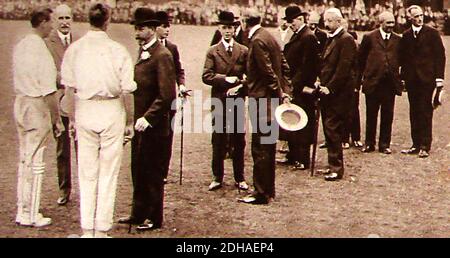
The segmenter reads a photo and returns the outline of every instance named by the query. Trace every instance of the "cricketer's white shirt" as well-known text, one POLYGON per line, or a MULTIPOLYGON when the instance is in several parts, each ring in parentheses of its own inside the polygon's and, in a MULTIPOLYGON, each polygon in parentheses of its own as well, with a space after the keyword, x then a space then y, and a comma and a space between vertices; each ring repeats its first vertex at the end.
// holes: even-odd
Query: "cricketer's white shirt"
POLYGON ((38 97, 45 96, 54 92, 57 90, 56 86, 57 70, 53 58, 44 41, 41 37, 34 33, 26 36, 14 47, 13 54, 13 74, 14 86, 16 94, 33 97, 38 97))
POLYGON ((106 97, 116 97, 123 93, 130 93, 136 90, 136 84, 134 80, 134 66, 130 55, 125 47, 114 41, 103 31, 89 31, 87 34, 69 46, 64 56, 61 68, 61 83, 67 87, 71 87, 76 89, 76 95, 81 99, 90 99, 95 96, 106 97))

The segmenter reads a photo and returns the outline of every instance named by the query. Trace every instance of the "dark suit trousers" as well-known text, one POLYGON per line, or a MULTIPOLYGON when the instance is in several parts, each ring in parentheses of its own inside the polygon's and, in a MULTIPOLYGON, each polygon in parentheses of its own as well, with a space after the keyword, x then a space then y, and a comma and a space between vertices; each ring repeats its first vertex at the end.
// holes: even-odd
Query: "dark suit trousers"
POLYGON ((428 151, 431 149, 432 137, 432 122, 433 116, 432 97, 434 89, 434 85, 429 85, 422 83, 417 80, 413 82, 408 82, 408 97, 410 105, 410 112, 411 134, 412 139, 414 147, 422 149, 428 151))
MULTIPOLYGON (((254 164, 253 167, 253 182, 255 191, 251 194, 257 198, 262 198, 267 200, 275 197, 275 165, 276 145, 276 141, 272 145, 261 141, 263 137, 268 137, 270 133, 264 133, 259 130, 259 126, 253 125, 252 142, 251 141, 252 149, 252 156, 254 164)), ((250 116, 258 116, 251 121, 257 121, 258 124, 267 122, 267 118, 261 119, 259 116, 259 102, 257 98, 257 113, 248 112, 250 116)))
POLYGON ((245 181, 244 174, 244 160, 245 138, 245 133, 220 133, 212 132, 212 145, 213 149, 212 166, 214 180, 218 182, 222 182, 224 177, 224 161, 227 153, 231 148, 231 156, 233 164, 234 179, 236 182, 240 182, 245 181))
POLYGON ((322 119, 325 137, 327 143, 328 161, 329 168, 332 173, 336 173, 340 175, 344 175, 344 167, 343 156, 342 141, 343 127, 345 122, 345 118, 334 111, 334 110, 325 107, 321 109, 322 113, 322 119))
MULTIPOLYGON (((61 136, 56 139, 57 145, 57 149, 56 153, 57 159, 58 181, 60 192, 60 197, 69 197, 71 192, 71 142, 70 135, 68 130, 69 126, 69 118, 62 116, 62 121, 65 128, 65 131, 62 132, 61 136)), ((75 141, 75 150, 77 153, 77 144, 75 141)))
POLYGON ((132 141, 132 177, 134 190, 133 197, 132 211, 131 216, 137 220, 142 222, 146 219, 150 219, 156 227, 161 227, 163 222, 163 218, 164 176, 167 169, 166 153, 169 146, 169 136, 164 136, 153 133, 148 128, 145 132, 141 133, 136 132, 136 134, 132 141))
MULTIPOLYGON (((173 140, 174 134, 172 128, 171 126, 167 144, 169 145, 166 151, 165 155, 163 159, 166 161, 165 168, 164 178, 167 178, 168 176, 168 175, 170 164, 172 153, 173 140)), ((174 118, 176 113, 175 111, 171 111, 169 116, 170 118, 171 124, 174 118)))
POLYGON ((377 120, 379 112, 381 108, 381 115, 379 141, 378 145, 379 149, 390 148, 392 127, 394 113, 395 97, 394 86, 389 81, 383 80, 378 86, 375 91, 369 94, 366 94, 366 134, 365 143, 366 145, 375 146, 376 142, 377 120))
POLYGON ((359 106, 360 101, 359 100, 360 96, 359 95, 359 91, 353 94, 350 113, 345 122, 343 138, 343 142, 345 142, 349 143, 350 141, 350 136, 352 140, 353 141, 360 141, 361 137, 360 117, 359 106))

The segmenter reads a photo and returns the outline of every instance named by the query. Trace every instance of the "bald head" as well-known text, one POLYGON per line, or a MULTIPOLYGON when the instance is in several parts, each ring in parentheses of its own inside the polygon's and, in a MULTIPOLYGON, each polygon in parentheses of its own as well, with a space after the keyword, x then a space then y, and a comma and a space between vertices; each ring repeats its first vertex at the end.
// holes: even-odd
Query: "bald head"
POLYGON ((387 33, 391 33, 393 31, 395 24, 395 20, 394 16, 391 12, 385 11, 378 16, 379 23, 383 31, 387 33))
POLYGON ((417 5, 413 5, 407 8, 407 14, 413 25, 418 27, 422 26, 424 22, 424 18, 423 11, 421 7, 417 5))
POLYGON ((66 34, 70 33, 73 20, 72 12, 71 8, 67 5, 65 4, 61 4, 56 7, 54 12, 55 26, 57 30, 66 35, 66 34))
POLYGON ((324 14, 324 18, 325 28, 331 33, 333 33, 337 29, 342 26, 343 17, 342 14, 339 9, 335 8, 330 8, 326 10, 324 14))

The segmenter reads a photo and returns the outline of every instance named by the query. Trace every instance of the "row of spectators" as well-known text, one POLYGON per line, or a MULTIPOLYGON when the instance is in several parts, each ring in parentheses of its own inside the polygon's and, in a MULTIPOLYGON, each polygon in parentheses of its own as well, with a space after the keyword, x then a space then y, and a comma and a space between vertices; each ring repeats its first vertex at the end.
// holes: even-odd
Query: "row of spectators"
MULTIPOLYGON (((234 5, 227 5, 219 1, 206 1, 206 4, 201 4, 187 3, 179 1, 168 2, 160 5, 146 4, 140 1, 123 1, 118 0, 113 9, 112 21, 118 23, 126 23, 130 21, 133 13, 136 8, 142 6, 146 6, 156 10, 166 10, 173 18, 173 24, 207 25, 211 25, 218 19, 218 15, 221 10, 229 10, 239 14, 243 9, 248 8, 258 9, 259 12, 263 14, 263 25, 268 26, 277 26, 280 20, 284 15, 284 7, 279 5, 272 4, 263 6, 255 6, 249 7, 234 5)), ((381 5, 377 4, 367 9, 363 7, 359 6, 348 7, 344 6, 340 7, 344 16, 349 22, 349 27, 354 30, 365 31, 370 30, 376 27, 378 14, 385 10, 393 12, 397 20, 396 32, 402 32, 408 25, 406 14, 406 9, 400 1, 395 7, 391 4, 381 5)), ((52 0, 6 0, 0 2, 0 18, 5 19, 27 19, 30 12, 34 7, 46 4, 46 5, 55 6, 61 2, 65 2, 71 6, 74 12, 74 19, 77 21, 87 21, 87 11, 91 2, 90 0, 83 0, 79 1, 71 0, 64 1, 52 0)), ((441 31, 450 33, 450 21, 448 13, 437 12, 433 12, 430 7, 424 7, 425 22, 441 31)), ((302 10, 311 11, 315 11, 321 15, 327 7, 336 5, 331 0, 325 5, 309 5, 307 2, 304 6, 300 6, 302 10)))

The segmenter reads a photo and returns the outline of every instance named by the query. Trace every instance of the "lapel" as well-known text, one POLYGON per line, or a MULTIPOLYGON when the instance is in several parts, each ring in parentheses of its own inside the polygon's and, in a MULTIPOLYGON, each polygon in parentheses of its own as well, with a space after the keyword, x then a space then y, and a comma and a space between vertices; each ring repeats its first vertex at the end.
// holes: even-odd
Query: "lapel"
POLYGON ((331 41, 326 48, 324 55, 323 54, 323 59, 326 59, 330 54, 335 46, 336 46, 338 38, 340 38, 344 32, 344 30, 341 30, 337 35, 333 37, 331 41))
MULTIPOLYGON (((379 29, 375 35, 376 39, 376 40, 380 46, 383 46, 381 47, 386 48, 386 46, 384 42, 384 40, 380 31, 379 29)), ((391 41, 391 38, 388 40, 391 41)), ((392 38, 392 35, 391 36, 392 38)))
MULTIPOLYGON (((151 47, 147 49, 147 52, 149 52, 150 56, 149 58, 144 60, 142 59, 141 58, 141 51, 140 51, 139 50, 138 62, 137 60, 136 65, 149 61, 153 58, 152 57, 158 49, 158 48, 162 46, 161 42, 158 39, 151 47)), ((140 49, 141 50, 141 47, 140 49)))
POLYGON ((54 47, 56 53, 62 60, 63 54, 65 52, 65 48, 58 35, 56 31, 57 30, 53 30, 49 37, 49 39, 54 47))
MULTIPOLYGON (((232 56, 229 56, 228 52, 227 52, 223 43, 221 42, 219 42, 219 44, 216 50, 217 54, 223 59, 223 61, 229 65, 231 62, 232 64, 232 56)), ((233 53, 234 51, 235 45, 233 48, 233 53)))

